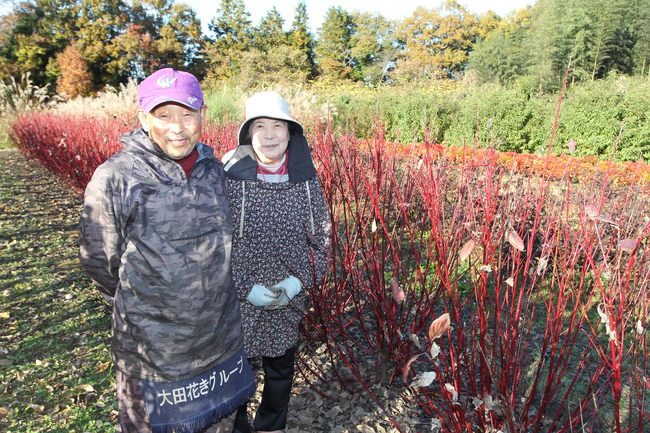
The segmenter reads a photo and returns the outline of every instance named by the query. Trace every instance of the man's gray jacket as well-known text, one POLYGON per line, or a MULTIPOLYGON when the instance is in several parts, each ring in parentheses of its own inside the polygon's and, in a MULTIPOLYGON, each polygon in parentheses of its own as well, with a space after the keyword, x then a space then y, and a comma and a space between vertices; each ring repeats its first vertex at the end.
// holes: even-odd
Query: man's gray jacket
POLYGON ((80 260, 101 292, 113 300, 112 335, 112 352, 116 368, 130 376, 158 382, 173 382, 193 377, 206 371, 232 356, 242 347, 242 328, 237 294, 233 285, 230 268, 232 229, 232 218, 226 195, 226 182, 221 162, 214 157, 212 148, 201 143, 196 144, 199 156, 188 178, 180 164, 166 156, 143 130, 139 129, 121 136, 125 148, 98 167, 86 189, 84 206, 80 221, 80 260))

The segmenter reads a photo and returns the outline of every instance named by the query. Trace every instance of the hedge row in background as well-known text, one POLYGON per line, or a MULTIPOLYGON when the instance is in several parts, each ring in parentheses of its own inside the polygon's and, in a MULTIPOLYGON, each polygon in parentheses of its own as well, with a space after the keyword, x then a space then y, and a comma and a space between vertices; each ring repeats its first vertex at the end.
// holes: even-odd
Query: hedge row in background
MULTIPOLYGON (((333 121, 335 129, 342 130, 350 126, 350 118, 354 119, 356 137, 366 137, 372 132, 377 118, 381 119, 388 139, 405 143, 424 141, 427 135, 437 138, 437 142, 452 145, 473 144, 476 138, 483 146, 493 145, 500 151, 545 154, 549 143, 558 103, 558 95, 536 95, 524 90, 493 85, 466 88, 461 85, 454 87, 419 89, 392 89, 376 91, 360 88, 346 88, 319 94, 321 102, 329 101, 335 114, 333 121)), ((618 161, 650 161, 650 80, 625 77, 612 77, 607 79, 567 88, 552 149, 555 155, 561 155, 570 139, 577 142, 575 157, 595 156, 605 160, 609 158, 624 120, 625 125, 614 159, 618 161)))
MULTIPOLYGON (((135 126, 117 117, 94 117, 81 114, 59 114, 51 112, 32 112, 17 119, 13 126, 13 136, 21 151, 50 169, 78 191, 83 191, 97 166, 122 148, 118 137, 135 126)), ((371 151, 379 142, 386 150, 386 156, 405 158, 431 158, 441 164, 460 165, 482 161, 489 161, 513 173, 537 174, 556 179, 570 176, 573 181, 602 182, 605 177, 615 183, 630 185, 635 184, 644 189, 650 184, 650 166, 636 162, 613 162, 601 160, 595 157, 571 157, 566 146, 561 157, 552 155, 547 158, 525 153, 501 152, 472 145, 466 146, 447 146, 431 143, 408 144, 388 143, 383 136, 375 139, 358 140, 355 145, 358 149, 371 151)), ((219 157, 236 146, 238 122, 222 123, 211 119, 204 127, 201 141, 213 147, 219 157)), ((308 132, 308 137, 313 144, 322 135, 308 132)))

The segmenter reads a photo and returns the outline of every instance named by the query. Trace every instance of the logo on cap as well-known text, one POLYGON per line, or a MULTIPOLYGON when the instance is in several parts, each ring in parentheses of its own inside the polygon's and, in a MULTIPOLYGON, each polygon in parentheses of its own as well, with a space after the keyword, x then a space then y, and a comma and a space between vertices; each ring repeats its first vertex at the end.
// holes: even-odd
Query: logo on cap
POLYGON ((171 87, 172 83, 177 80, 177 76, 172 79, 171 79, 165 75, 164 75, 157 80, 157 84, 158 86, 163 88, 167 88, 171 87))
POLYGON ((194 105, 194 104, 198 99, 199 98, 192 97, 188 97, 188 102, 193 105, 194 105))

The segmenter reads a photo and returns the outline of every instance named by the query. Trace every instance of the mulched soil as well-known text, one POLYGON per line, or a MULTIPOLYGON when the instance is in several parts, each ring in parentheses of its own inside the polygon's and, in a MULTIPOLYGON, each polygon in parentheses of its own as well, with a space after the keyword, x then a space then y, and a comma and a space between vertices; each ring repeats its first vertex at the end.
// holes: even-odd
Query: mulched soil
MULTIPOLYGON (((329 384, 316 383, 317 392, 296 373, 288 418, 287 433, 306 432, 401 432, 431 431, 429 422, 422 420, 417 408, 409 407, 391 390, 379 385, 371 386, 374 397, 364 390, 354 393, 347 393, 337 381, 329 384)), ((82 204, 82 197, 35 161, 30 161, 18 151, 13 149, 0 149, 0 179, 17 179, 20 184, 20 194, 6 195, 0 197, 1 224, 13 224, 20 220, 35 219, 55 230, 68 234, 70 238, 78 239, 78 218, 82 204)), ((77 243, 70 243, 65 253, 54 251, 52 259, 64 258, 59 265, 63 272, 82 272, 82 268, 76 260, 77 243)), ((310 342, 311 361, 326 367, 329 362, 326 351, 310 342)), ((251 414, 261 397, 261 385, 249 408, 251 414)), ((259 362, 252 363, 260 385, 262 374, 259 362)), ((11 295, 11 288, 4 287, 4 296, 11 295)), ((96 292, 97 302, 101 302, 101 297, 96 292)))

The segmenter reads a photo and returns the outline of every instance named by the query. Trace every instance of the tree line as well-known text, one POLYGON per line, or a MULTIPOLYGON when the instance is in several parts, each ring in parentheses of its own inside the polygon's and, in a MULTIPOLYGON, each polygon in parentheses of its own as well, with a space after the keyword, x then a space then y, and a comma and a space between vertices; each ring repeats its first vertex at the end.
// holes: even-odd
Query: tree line
POLYGON ((139 80, 160 67, 167 66, 192 72, 208 85, 230 80, 248 86, 280 82, 353 81, 376 87, 458 78, 470 73, 479 80, 519 86, 528 92, 543 92, 557 90, 571 57, 570 81, 576 82, 600 79, 612 74, 650 76, 650 0, 543 0, 502 17, 490 11, 480 15, 471 12, 455 0, 448 0, 434 8, 419 7, 403 20, 390 20, 377 13, 347 11, 341 7, 329 7, 321 26, 314 32, 309 27, 306 1, 297 2, 289 30, 284 30, 285 21, 274 6, 254 27, 243 0, 221 0, 205 34, 195 10, 186 4, 168 0, 28 0, 13 3, 9 11, 0 17, 0 75, 3 79, 18 78, 29 72, 33 82, 70 97, 93 94, 108 85, 116 86, 131 79, 139 80))

